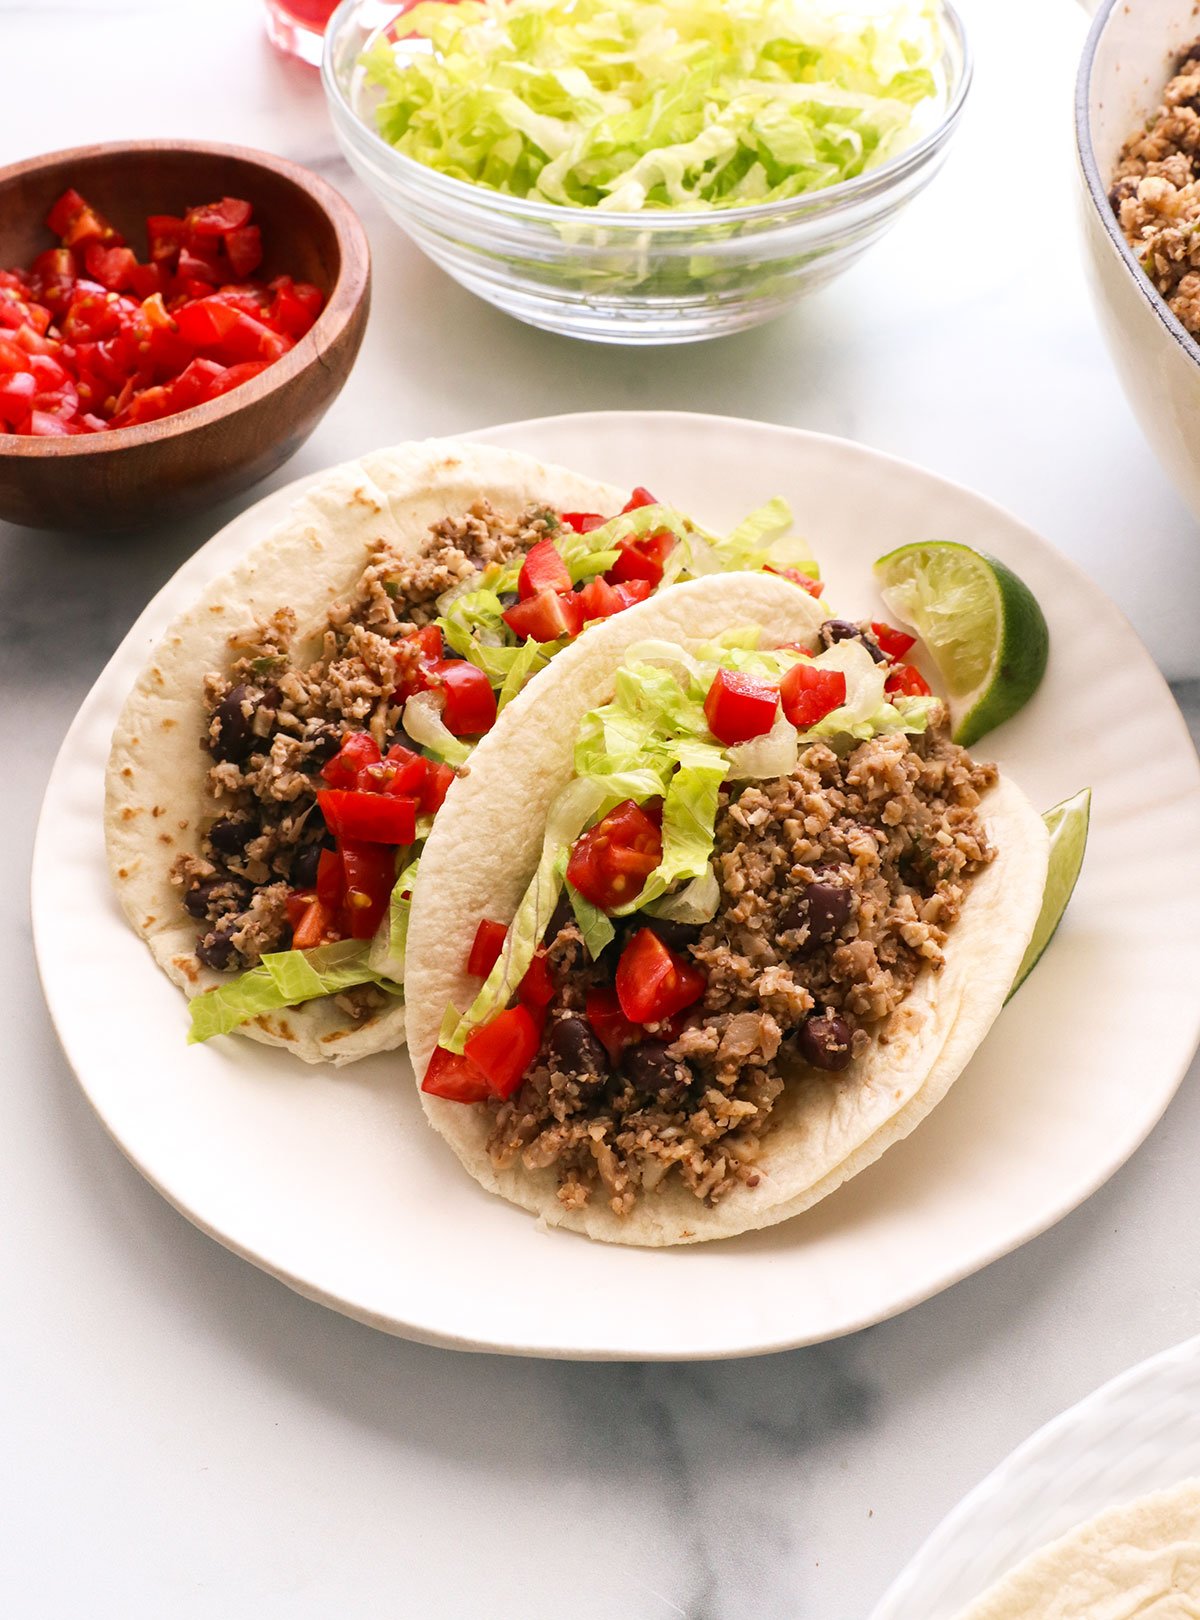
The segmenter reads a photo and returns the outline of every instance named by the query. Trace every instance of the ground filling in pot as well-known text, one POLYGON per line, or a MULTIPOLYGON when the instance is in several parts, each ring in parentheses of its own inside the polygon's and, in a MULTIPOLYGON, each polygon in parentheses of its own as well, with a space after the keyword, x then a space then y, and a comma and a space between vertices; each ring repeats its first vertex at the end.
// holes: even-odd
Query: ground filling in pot
POLYGON ((1199 40, 1180 53, 1160 106, 1143 129, 1124 143, 1109 199, 1127 240, 1172 311, 1192 334, 1200 338, 1200 79, 1200 44, 1199 40))
POLYGON ((545 936, 555 991, 538 1056, 516 1095, 494 1109, 489 1151, 496 1167, 556 1168, 562 1204, 577 1209, 597 1193, 621 1216, 677 1166, 682 1184, 710 1205, 739 1183, 756 1185, 758 1156, 787 1076, 808 1070, 838 1071, 887 1036, 887 1023, 923 968, 941 969, 944 947, 974 876, 994 857, 979 813, 980 795, 997 780, 994 766, 978 764, 948 738, 943 721, 921 737, 890 733, 859 744, 843 760, 824 742, 807 748, 790 778, 729 786, 718 807, 714 864, 722 898, 712 922, 690 929, 635 915, 596 961, 590 962, 568 908, 560 907, 545 936), (622 946, 632 931, 648 925, 705 972, 708 986, 701 1003, 666 1026, 652 1026, 614 1059, 585 1015, 588 992, 611 984, 622 946))
MULTIPOLYGON (((227 673, 212 673, 203 682, 207 725, 199 745, 213 756, 207 784, 218 811, 204 837, 200 856, 181 855, 171 870, 189 914, 199 922, 196 957, 211 969, 240 971, 292 943, 285 903, 290 890, 312 888, 321 850, 332 845, 316 800, 320 769, 339 749, 347 733, 369 731, 382 751, 396 742, 407 744, 397 693, 418 650, 402 638, 438 617, 437 598, 487 566, 522 555, 558 526, 552 514, 533 508, 514 521, 503 518, 481 500, 464 516, 437 522, 419 549, 402 554, 381 541, 370 553, 362 576, 347 599, 331 607, 322 636, 298 646, 296 618, 288 608, 229 642, 235 660, 227 673)), ((360 1011, 382 994, 367 985, 343 999, 360 1011)))

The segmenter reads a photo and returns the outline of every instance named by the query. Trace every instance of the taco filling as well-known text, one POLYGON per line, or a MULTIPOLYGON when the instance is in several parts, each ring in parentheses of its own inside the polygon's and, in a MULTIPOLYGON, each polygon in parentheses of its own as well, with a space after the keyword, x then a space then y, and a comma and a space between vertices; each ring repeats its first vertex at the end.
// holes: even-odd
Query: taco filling
POLYGON ((716 537, 638 488, 617 517, 532 507, 511 520, 483 501, 433 524, 420 546, 406 552, 383 540, 372 547, 355 588, 331 608, 318 635, 303 634, 288 607, 230 641, 233 664, 204 678, 204 748, 213 757, 206 781, 214 812, 197 851, 178 856, 171 875, 196 926, 195 958, 205 967, 232 976, 192 1001, 192 1040, 225 1032, 269 1010, 334 993, 349 1016, 363 1018, 400 990, 408 903, 423 839, 472 747, 529 679, 589 624, 621 612, 671 580, 727 569, 771 569, 818 595, 812 564, 797 570, 793 548, 780 538, 791 516, 781 502, 771 502, 725 538, 716 537))
POLYGON ((481 920, 467 969, 485 980, 468 1014, 447 1013, 422 1089, 490 1112, 487 1152, 496 1169, 554 1170, 559 1201, 570 1210, 601 1199, 620 1217, 671 1177, 710 1207, 740 1183, 753 1187, 777 1102, 790 1085, 854 1084, 851 1065, 894 1037, 919 974, 940 972, 947 942, 974 879, 997 854, 981 817, 981 800, 998 776, 948 739, 944 708, 905 657, 913 639, 886 626, 830 620, 811 646, 760 650, 754 632, 737 632, 695 656, 665 641, 640 644, 627 653, 611 702, 586 714, 575 746, 575 778, 551 806, 541 863, 511 923, 481 920))

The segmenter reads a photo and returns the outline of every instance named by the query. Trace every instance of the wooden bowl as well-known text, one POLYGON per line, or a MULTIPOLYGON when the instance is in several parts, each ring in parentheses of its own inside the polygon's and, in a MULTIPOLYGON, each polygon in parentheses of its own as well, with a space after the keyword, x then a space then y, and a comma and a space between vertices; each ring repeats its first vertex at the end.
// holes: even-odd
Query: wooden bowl
POLYGON ((367 237, 354 211, 334 189, 312 173, 279 157, 235 146, 150 141, 84 147, 51 154, 0 169, 0 267, 23 266, 56 241, 42 223, 51 204, 69 185, 80 191, 122 231, 141 258, 146 254, 145 221, 149 213, 183 214, 187 207, 229 195, 248 199, 264 232, 264 277, 285 273, 320 286, 328 300, 314 327, 279 361, 231 392, 192 409, 139 426, 78 436, 46 438, 0 433, 0 517, 29 526, 117 530, 212 504, 261 479, 297 451, 341 389, 360 345, 369 307, 370 261, 367 237))

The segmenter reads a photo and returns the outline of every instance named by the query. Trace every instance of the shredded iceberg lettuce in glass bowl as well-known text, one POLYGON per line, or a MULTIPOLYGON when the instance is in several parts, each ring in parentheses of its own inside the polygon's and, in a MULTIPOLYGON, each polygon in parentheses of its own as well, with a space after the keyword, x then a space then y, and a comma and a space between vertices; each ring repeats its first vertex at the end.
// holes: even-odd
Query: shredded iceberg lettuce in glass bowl
POLYGON ((936 172, 961 113, 972 71, 961 22, 948 0, 421 0, 344 0, 328 28, 322 76, 338 138, 353 167, 419 247, 461 284, 520 319, 560 333, 601 341, 660 344, 713 337, 770 319, 853 262, 936 172))

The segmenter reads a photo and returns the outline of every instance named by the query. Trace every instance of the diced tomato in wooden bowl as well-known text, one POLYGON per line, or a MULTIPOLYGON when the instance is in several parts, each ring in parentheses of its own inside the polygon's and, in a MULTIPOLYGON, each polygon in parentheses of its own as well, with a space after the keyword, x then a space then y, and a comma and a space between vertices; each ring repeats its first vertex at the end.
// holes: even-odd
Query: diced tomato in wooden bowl
POLYGON ((62 152, 0 170, 0 517, 39 527, 125 528, 216 502, 265 476, 298 448, 340 391, 359 347, 369 304, 370 261, 365 234, 350 206, 322 180, 286 160, 236 147, 143 142, 62 152))

